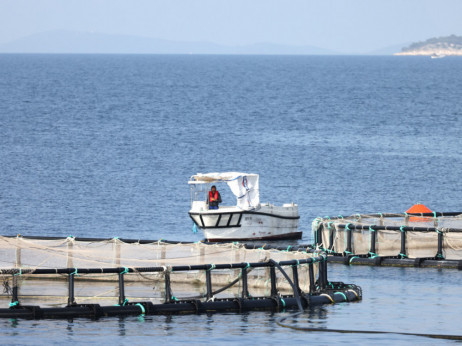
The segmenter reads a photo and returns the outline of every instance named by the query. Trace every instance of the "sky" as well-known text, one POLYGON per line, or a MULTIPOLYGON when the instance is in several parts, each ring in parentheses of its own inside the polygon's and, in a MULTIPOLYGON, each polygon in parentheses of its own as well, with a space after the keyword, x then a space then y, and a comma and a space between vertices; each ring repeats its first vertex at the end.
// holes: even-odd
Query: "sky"
POLYGON ((462 0, 0 0, 0 44, 5 43, 33 34, 54 30, 137 36, 177 41, 208 42, 232 46, 253 44, 262 42, 288 45, 311 46, 353 53, 365 52, 391 46, 425 40, 429 38, 454 34, 462 36, 462 0))

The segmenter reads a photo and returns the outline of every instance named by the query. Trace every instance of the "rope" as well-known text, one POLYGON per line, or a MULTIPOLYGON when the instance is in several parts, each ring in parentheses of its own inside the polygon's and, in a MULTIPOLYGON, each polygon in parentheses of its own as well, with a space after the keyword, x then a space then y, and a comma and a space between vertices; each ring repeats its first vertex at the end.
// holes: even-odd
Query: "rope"
POLYGON ((74 268, 74 272, 73 272, 68 275, 72 275, 79 276, 78 273, 78 269, 76 268, 74 268))
POLYGON ((127 298, 126 298, 122 304, 123 305, 117 304, 113 305, 115 306, 124 306, 129 302, 127 298))
POLYGON ((143 305, 139 303, 135 304, 135 305, 140 307, 141 311, 141 315, 144 315, 145 313, 145 309, 143 305))
POLYGON ((22 270, 23 269, 19 268, 19 272, 12 275, 15 276, 21 276, 22 274, 22 270))
POLYGON ((355 294, 356 298, 359 298, 359 296, 357 292, 354 290, 350 289, 346 291, 349 292, 353 292, 355 294))
POLYGON ((354 256, 350 258, 349 263, 351 266, 353 259, 357 258, 361 258, 357 256, 354 256))
POLYGON ((346 302, 347 300, 348 302, 348 299, 346 295, 342 292, 334 292, 334 294, 339 294, 343 296, 346 302))
POLYGON ((390 334, 412 336, 426 337, 428 338, 448 340, 462 340, 462 335, 451 335, 437 334, 415 333, 385 331, 349 330, 334 329, 318 328, 302 327, 298 327, 285 324, 282 322, 291 317, 293 318, 303 313, 299 312, 298 313, 292 314, 288 316, 282 317, 276 320, 276 324, 282 327, 287 328, 294 330, 313 332, 328 332, 333 333, 356 334, 390 334))
POLYGON ((330 295, 329 295, 325 293, 319 295, 321 296, 325 296, 330 300, 332 304, 335 304, 335 302, 330 295))

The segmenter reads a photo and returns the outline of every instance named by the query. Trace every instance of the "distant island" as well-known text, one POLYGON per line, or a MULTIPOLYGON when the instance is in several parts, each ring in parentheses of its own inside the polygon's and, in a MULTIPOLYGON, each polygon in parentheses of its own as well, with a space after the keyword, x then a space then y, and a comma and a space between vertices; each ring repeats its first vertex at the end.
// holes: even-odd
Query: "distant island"
POLYGON ((422 42, 413 43, 407 47, 403 48, 401 52, 393 54, 396 55, 410 55, 414 56, 418 55, 433 56, 437 56, 462 55, 462 36, 451 35, 451 36, 432 38, 422 42))

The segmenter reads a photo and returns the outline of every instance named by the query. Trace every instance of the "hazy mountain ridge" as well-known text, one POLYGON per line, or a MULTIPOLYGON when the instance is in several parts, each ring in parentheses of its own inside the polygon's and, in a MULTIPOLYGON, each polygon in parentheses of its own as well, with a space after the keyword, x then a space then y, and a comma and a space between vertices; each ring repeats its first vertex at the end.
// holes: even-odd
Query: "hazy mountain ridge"
POLYGON ((395 53, 395 55, 462 55, 462 36, 451 35, 450 36, 431 38, 425 41, 413 43, 407 47, 402 48, 402 51, 398 53, 395 53))
POLYGON ((207 42, 186 42, 125 35, 112 35, 97 33, 62 31, 49 31, 28 36, 0 45, 0 53, 72 53, 127 54, 292 54, 296 55, 300 54, 327 55, 339 54, 338 52, 313 46, 296 46, 268 43, 260 43, 238 46, 228 46, 207 42))

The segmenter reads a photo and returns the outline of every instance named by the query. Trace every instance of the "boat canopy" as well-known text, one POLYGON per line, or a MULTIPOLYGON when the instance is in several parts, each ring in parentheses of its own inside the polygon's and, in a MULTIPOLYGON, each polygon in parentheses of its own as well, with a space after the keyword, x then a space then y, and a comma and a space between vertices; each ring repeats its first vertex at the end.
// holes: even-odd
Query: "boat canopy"
POLYGON ((251 173, 229 172, 225 172, 221 173, 211 173, 203 174, 199 173, 191 177, 189 184, 206 184, 224 182, 228 185, 232 192, 236 197, 238 207, 244 210, 252 210, 257 208, 260 204, 259 197, 259 175, 251 173))

